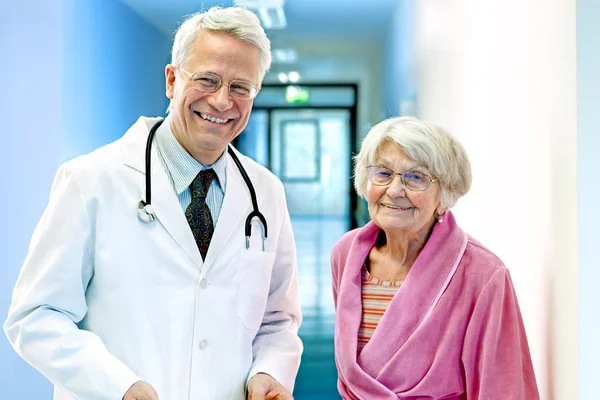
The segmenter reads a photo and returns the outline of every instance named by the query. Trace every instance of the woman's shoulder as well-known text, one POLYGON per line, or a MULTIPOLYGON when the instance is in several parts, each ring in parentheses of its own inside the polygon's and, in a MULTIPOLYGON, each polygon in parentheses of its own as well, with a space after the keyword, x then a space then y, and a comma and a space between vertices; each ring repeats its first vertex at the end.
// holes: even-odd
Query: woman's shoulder
POLYGON ((371 242, 374 242, 374 234, 376 237, 376 232, 377 228, 370 223, 365 226, 351 230, 343 235, 335 244, 332 249, 330 256, 330 260, 333 267, 338 269, 343 270, 346 263, 358 257, 364 257, 363 253, 367 247, 372 246, 371 242))
POLYGON ((496 273, 500 271, 507 271, 506 267, 500 258, 479 241, 471 236, 467 234, 467 244, 462 259, 461 264, 466 275, 474 275, 489 279, 496 273))
POLYGON ((361 227, 353 229, 345 233, 334 245, 332 251, 332 256, 341 254, 345 255, 352 252, 355 248, 357 249, 366 246, 372 246, 375 242, 377 235, 380 230, 380 228, 372 222, 369 222, 361 227))
POLYGON ((351 246, 354 240, 359 233, 362 228, 355 228, 343 234, 341 238, 338 239, 333 248, 332 252, 344 252, 348 250, 351 246))
POLYGON ((499 289, 500 287, 511 283, 510 272, 500 258, 488 248, 480 242, 467 234, 467 242, 466 246, 451 284, 454 286, 456 293, 460 293, 463 299, 470 298, 474 303, 478 299, 483 291, 487 288, 491 290, 499 289))

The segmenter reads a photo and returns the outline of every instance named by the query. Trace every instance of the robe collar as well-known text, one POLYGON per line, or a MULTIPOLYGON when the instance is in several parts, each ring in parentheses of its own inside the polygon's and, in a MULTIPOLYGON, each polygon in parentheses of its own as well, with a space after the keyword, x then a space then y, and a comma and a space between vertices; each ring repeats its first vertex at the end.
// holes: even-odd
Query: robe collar
POLYGON ((397 399, 397 395, 375 380, 381 372, 417 329, 430 315, 453 277, 466 248, 468 237, 458 224, 450 211, 445 214, 444 222, 435 224, 431 236, 411 268, 407 276, 388 306, 387 310, 382 317, 371 339, 357 358, 357 340, 362 314, 361 267, 375 244, 380 228, 372 222, 361 228, 355 237, 348 251, 351 256, 345 266, 338 292, 337 301, 338 314, 344 316, 336 320, 336 331, 344 333, 336 336, 344 339, 336 342, 336 355, 338 366, 346 384, 352 383, 351 391, 363 398, 376 399, 397 399))

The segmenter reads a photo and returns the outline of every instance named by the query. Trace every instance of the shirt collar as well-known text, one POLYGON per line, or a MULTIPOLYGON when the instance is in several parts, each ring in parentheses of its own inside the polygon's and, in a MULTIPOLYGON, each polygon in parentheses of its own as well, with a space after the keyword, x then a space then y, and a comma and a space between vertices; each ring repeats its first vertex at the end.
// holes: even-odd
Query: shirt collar
POLYGON ((204 166, 192 157, 179 143, 173 134, 170 127, 170 118, 168 115, 163 124, 158 128, 155 139, 157 147, 163 158, 172 183, 177 195, 179 195, 188 188, 194 179, 201 170, 212 168, 216 172, 218 186, 224 193, 226 186, 226 171, 227 159, 225 156, 226 151, 224 151, 220 158, 212 165, 204 166))

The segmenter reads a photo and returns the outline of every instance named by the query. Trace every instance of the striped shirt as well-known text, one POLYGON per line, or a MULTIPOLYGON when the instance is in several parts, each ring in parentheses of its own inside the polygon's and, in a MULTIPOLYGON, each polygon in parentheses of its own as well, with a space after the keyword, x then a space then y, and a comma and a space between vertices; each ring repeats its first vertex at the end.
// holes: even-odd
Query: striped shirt
POLYGON ((380 320, 392 299, 403 281, 382 281, 370 275, 365 265, 362 266, 362 315, 361 322, 358 333, 358 349, 357 353, 359 354, 372 336, 380 320))
POLYGON ((170 119, 168 116, 156 132, 155 142, 159 157, 163 166, 178 197, 179 202, 184 212, 191 202, 191 192, 189 187, 194 179, 201 170, 213 168, 217 177, 211 184, 206 198, 206 202, 211 213, 214 228, 216 227, 219 215, 222 207, 226 185, 226 171, 227 159, 224 152, 218 160, 213 164, 205 167, 192 157, 179 143, 174 136, 170 128, 170 119))

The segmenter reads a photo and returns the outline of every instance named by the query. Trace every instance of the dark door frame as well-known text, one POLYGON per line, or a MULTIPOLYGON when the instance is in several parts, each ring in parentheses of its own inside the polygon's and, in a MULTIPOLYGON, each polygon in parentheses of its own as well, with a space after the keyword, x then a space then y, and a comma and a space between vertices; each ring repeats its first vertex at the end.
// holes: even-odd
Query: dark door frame
MULTIPOLYGON (((349 208, 348 213, 350 220, 350 228, 353 229, 359 226, 356 216, 358 202, 358 198, 354 188, 352 180, 353 170, 353 156, 358 153, 357 132, 358 89, 358 84, 354 83, 300 83, 299 86, 310 88, 321 87, 348 87, 352 89, 353 93, 353 106, 338 106, 334 105, 320 106, 313 106, 301 104, 294 104, 274 106, 254 106, 252 110, 263 110, 267 112, 269 122, 267 128, 267 138, 269 146, 269 154, 268 167, 270 170, 272 164, 271 159, 272 153, 270 135, 271 137, 271 115, 274 110, 348 110, 350 114, 350 157, 348 160, 350 174, 349 179, 349 208)), ((278 84, 264 84, 262 88, 286 88, 289 84, 278 84)), ((236 140, 234 140, 234 147, 236 144, 236 140)))

